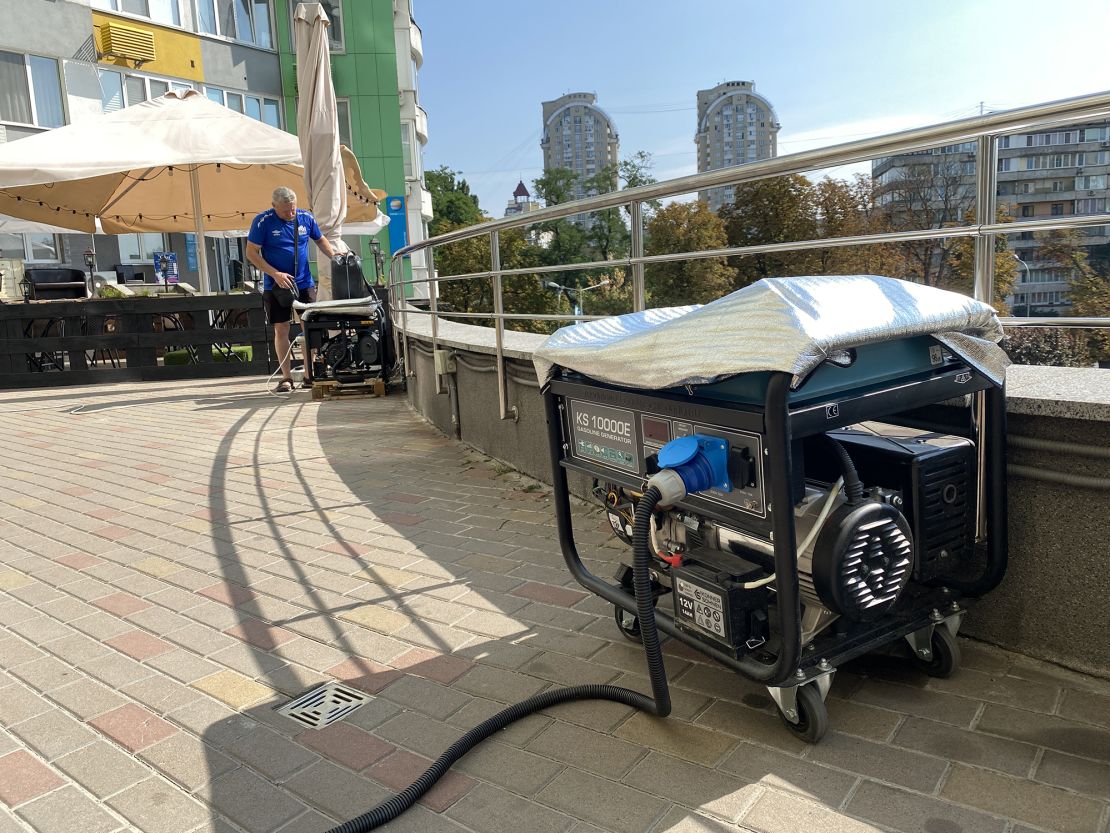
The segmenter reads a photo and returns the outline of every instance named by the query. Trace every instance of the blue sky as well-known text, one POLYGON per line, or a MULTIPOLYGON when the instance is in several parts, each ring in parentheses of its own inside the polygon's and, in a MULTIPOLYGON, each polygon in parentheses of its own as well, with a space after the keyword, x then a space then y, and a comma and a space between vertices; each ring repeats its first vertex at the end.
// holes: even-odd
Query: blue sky
POLYGON ((729 80, 749 80, 773 104, 780 122, 779 155, 976 114, 980 108, 1003 109, 1110 89, 1110 3, 1105 0, 936 0, 926 3, 897 0, 781 0, 777 2, 622 0, 470 0, 414 0, 414 15, 423 32, 424 63, 420 73, 420 101, 429 114, 429 142, 424 151, 426 169, 446 165, 464 174, 488 215, 500 216, 520 176, 528 184, 541 173, 541 102, 574 91, 591 91, 618 125, 622 158, 640 149, 652 153, 660 180, 694 172, 695 91, 729 80))

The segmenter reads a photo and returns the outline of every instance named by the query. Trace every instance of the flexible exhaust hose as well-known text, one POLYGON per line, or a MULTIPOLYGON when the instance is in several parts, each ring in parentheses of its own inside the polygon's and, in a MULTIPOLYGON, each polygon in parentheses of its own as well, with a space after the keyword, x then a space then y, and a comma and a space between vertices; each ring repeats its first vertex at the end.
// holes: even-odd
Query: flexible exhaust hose
POLYGON ((402 791, 363 814, 332 829, 328 833, 365 833, 391 821, 413 806, 456 762, 481 742, 511 724, 540 710, 564 703, 590 699, 610 700, 664 717, 670 714, 671 705, 666 675, 654 613, 654 601, 651 584, 650 520, 660 497, 660 491, 652 485, 636 505, 633 540, 633 586, 642 638, 654 698, 622 687, 594 684, 551 689, 508 707, 467 732, 453 744, 415 781, 402 791))

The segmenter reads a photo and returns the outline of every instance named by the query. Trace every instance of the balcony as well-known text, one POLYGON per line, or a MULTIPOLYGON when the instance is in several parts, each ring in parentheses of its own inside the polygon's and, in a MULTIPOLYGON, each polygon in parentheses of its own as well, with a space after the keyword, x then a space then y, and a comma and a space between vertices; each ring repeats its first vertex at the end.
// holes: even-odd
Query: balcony
POLYGON ((410 53, 418 69, 422 66, 423 59, 422 32, 420 28, 414 20, 410 17, 409 30, 409 43, 410 53))

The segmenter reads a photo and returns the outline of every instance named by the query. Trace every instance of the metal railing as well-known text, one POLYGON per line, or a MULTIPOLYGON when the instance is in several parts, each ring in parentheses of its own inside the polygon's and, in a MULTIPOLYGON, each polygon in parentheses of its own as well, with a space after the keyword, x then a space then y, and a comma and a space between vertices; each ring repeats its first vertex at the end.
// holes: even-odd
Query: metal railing
MULTIPOLYGON (((504 321, 525 319, 573 322, 602 316, 503 313, 502 278, 507 277, 626 266, 632 275, 632 311, 645 309, 645 265, 695 259, 970 236, 974 241, 974 298, 989 302, 993 296, 994 242, 997 235, 1110 225, 1110 215, 1071 215, 1003 223, 995 222, 999 135, 1110 117, 1110 92, 1106 92, 990 114, 724 168, 588 198, 455 230, 401 249, 392 255, 390 277, 392 306, 406 372, 411 372, 408 341, 408 314, 430 315, 432 350, 438 349, 440 318, 493 319, 495 337, 500 419, 516 418, 516 407, 509 404, 504 349, 504 321), (940 146, 975 141, 976 197, 974 224, 819 239, 644 256, 642 203, 722 186, 732 186, 767 178, 843 166, 940 146), (631 229, 629 256, 611 260, 511 269, 501 269, 499 239, 502 231, 617 207, 628 207, 631 229), (490 271, 406 281, 402 257, 426 248, 428 273, 434 276, 433 248, 484 235, 490 236, 490 271), (489 278, 493 291, 493 312, 451 313, 438 311, 438 283, 489 278), (415 309, 405 301, 405 287, 424 283, 431 284, 428 310, 415 309)), ((1110 328, 1110 318, 1005 318, 1007 326, 1110 328)), ((443 392, 438 373, 435 382, 436 393, 443 392)))

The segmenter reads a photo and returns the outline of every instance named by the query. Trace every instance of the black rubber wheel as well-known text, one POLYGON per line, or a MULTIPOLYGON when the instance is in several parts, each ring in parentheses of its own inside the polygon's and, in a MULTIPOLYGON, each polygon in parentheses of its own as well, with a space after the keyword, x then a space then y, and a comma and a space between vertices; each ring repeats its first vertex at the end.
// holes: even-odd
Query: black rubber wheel
POLYGON ((821 740, 828 728, 828 713, 827 708, 815 684, 811 683, 798 687, 796 694, 799 722, 795 723, 788 720, 785 715, 780 712, 780 717, 791 733, 807 743, 816 743, 821 740))
POLYGON ((622 607, 614 605, 614 617, 618 629, 625 638, 635 643, 642 644, 642 637, 638 617, 633 613, 624 610, 622 607))
POLYGON ((934 629, 931 641, 932 655, 931 660, 923 660, 914 655, 914 663, 928 675, 937 678, 948 678, 958 669, 961 661, 961 652, 957 640, 945 625, 937 625, 934 629))

